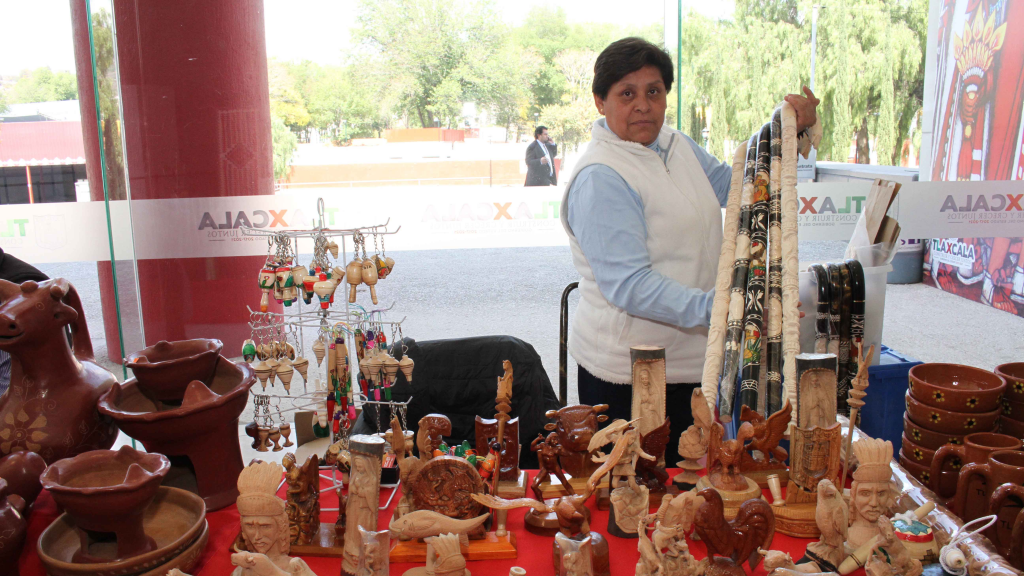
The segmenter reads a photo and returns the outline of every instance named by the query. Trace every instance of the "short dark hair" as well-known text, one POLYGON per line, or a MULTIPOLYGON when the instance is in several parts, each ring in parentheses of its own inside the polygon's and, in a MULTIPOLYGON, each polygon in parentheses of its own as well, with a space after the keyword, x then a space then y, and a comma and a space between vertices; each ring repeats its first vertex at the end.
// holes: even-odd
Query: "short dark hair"
POLYGON ((604 100, 613 85, 624 77, 647 66, 654 66, 660 71, 666 87, 666 91, 670 91, 674 80, 674 67, 671 57, 666 51, 654 44, 638 37, 627 37, 614 42, 603 50, 595 62, 592 92, 604 100))
POLYGON ((535 128, 535 132, 534 134, 535 138, 536 138, 541 135, 544 131, 548 129, 546 126, 538 126, 535 128))

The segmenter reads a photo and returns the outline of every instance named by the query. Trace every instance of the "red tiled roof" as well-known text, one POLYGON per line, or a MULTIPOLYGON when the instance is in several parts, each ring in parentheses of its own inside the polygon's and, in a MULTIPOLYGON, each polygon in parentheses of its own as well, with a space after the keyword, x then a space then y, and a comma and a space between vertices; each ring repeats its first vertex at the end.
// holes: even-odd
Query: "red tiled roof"
POLYGON ((28 166, 51 165, 85 164, 84 147, 80 121, 45 121, 43 122, 18 122, 0 123, 0 166, 28 166))

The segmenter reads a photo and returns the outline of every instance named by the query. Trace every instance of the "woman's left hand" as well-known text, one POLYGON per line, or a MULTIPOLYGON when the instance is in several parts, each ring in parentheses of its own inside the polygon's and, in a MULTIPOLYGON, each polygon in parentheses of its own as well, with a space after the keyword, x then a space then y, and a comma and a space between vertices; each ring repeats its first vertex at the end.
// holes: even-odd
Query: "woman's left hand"
POLYGON ((797 130, 802 131, 811 127, 817 122, 816 111, 816 107, 820 102, 808 87, 804 86, 803 91, 806 96, 802 96, 797 94, 789 94, 783 99, 793 106, 796 112, 797 130))

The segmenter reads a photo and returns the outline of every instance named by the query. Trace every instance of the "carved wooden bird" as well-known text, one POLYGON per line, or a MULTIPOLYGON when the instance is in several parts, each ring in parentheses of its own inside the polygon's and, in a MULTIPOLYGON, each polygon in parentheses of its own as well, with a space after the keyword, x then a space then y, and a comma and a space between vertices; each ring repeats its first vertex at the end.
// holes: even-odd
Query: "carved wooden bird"
POLYGON ((766 418, 756 411, 751 409, 747 405, 742 406, 740 420, 751 423, 753 430, 753 435, 748 449, 761 451, 766 460, 770 457, 779 462, 785 462, 788 454, 786 450, 778 446, 786 431, 791 418, 791 405, 788 398, 781 409, 766 418))
POLYGON ((745 442, 753 436, 754 430, 750 423, 745 422, 738 428, 736 439, 724 440, 724 430, 721 424, 716 423, 711 429, 711 436, 708 451, 708 469, 712 469, 716 463, 720 463, 724 471, 731 473, 738 473, 738 467, 745 442))
POLYGON ((846 503, 839 491, 829 479, 822 479, 817 486, 817 501, 815 515, 816 524, 821 534, 821 542, 834 549, 841 550, 846 539, 849 525, 848 510, 846 503))
POLYGON ((704 456, 708 449, 711 428, 715 420, 704 396, 698 387, 691 396, 691 411, 695 422, 680 435, 678 446, 678 453, 685 458, 695 460, 704 456))
MULTIPOLYGON (((648 460, 644 458, 638 458, 635 464, 636 480, 643 485, 647 486, 649 490, 654 490, 665 484, 669 476, 663 467, 658 466, 658 460, 648 460)), ((640 436, 640 445, 643 452, 654 455, 663 454, 670 438, 670 418, 666 417, 662 425, 652 430, 648 434, 640 436)))
POLYGON ((775 520, 771 505, 761 499, 751 499, 742 503, 734 520, 726 521, 724 514, 724 504, 720 494, 715 489, 707 488, 697 494, 706 500, 698 510, 695 520, 695 529, 701 540, 705 542, 709 558, 720 556, 729 558, 738 564, 748 563, 752 571, 760 562, 762 557, 758 552, 758 548, 770 549, 774 537, 775 520))

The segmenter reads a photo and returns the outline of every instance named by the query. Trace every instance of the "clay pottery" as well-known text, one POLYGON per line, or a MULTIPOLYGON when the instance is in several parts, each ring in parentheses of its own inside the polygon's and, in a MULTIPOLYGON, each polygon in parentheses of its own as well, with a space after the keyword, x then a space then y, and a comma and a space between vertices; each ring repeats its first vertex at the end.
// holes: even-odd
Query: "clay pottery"
POLYGON ((27 504, 20 496, 11 493, 7 484, 4 479, 0 477, 0 576, 16 575, 18 562, 27 533, 27 522, 25 515, 27 504))
POLYGON ((1013 420, 1004 416, 1002 416, 999 423, 1001 433, 1013 436, 1017 438, 1024 438, 1024 422, 1013 420))
POLYGON ((189 492, 165 486, 159 488, 155 497, 143 513, 143 530, 153 538, 157 548, 150 552, 127 559, 116 560, 116 546, 109 542, 92 542, 84 552, 100 561, 93 563, 80 563, 73 560, 76 553, 82 552, 74 520, 66 513, 57 518, 39 537, 36 548, 39 557, 50 576, 121 576, 156 573, 157 568, 167 567, 161 576, 172 568, 194 567, 205 546, 208 535, 205 506, 201 498, 189 492))
POLYGON ((161 341, 154 345, 129 355, 125 364, 133 373, 139 384, 139 390, 151 400, 165 402, 179 402, 184 395, 185 389, 192 380, 198 380, 208 385, 215 369, 223 343, 216 339, 193 339, 173 342, 161 341))
POLYGON ((101 450, 89 452, 51 464, 40 477, 42 485, 50 492, 58 506, 65 510, 81 533, 82 550, 72 559, 77 562, 95 562, 86 552, 87 535, 83 531, 114 532, 117 538, 117 551, 115 559, 125 559, 157 549, 155 542, 145 534, 142 525, 143 512, 153 499, 170 467, 169 460, 163 454, 142 453, 126 445, 117 451, 101 450))
POLYGON ((209 510, 215 510, 234 503, 238 495, 237 478, 244 466, 239 445, 239 416, 247 404, 249 390, 256 381, 253 369, 245 363, 235 364, 222 356, 209 386, 197 381, 190 382, 180 406, 158 405, 144 396, 133 379, 114 386, 98 403, 99 412, 112 418, 125 433, 142 442, 147 451, 171 456, 187 456, 192 466, 173 465, 167 484, 191 490, 203 497, 209 510))
MULTIPOLYGON (((936 451, 931 449, 926 448, 915 443, 904 435, 902 439, 902 449, 908 459, 920 465, 928 467, 935 457, 936 451)), ((959 470, 962 465, 961 461, 955 458, 950 458, 942 465, 942 470, 952 472, 958 474, 959 470)), ((933 472, 932 477, 936 476, 933 472)))
POLYGON ((995 368, 995 373, 1003 378, 1007 381, 1007 386, 1004 392, 1004 397, 1015 402, 1024 402, 1024 362, 1017 362, 1003 364, 995 368))
MULTIPOLYGON (((906 456, 905 452, 901 449, 899 456, 899 463, 907 472, 927 486, 931 483, 931 474, 930 469, 926 466, 916 463, 906 456)), ((943 471, 940 474, 939 483, 940 489, 948 491, 955 491, 957 486, 957 472, 943 471)))
POLYGON ((25 500, 27 506, 31 506, 41 490, 40 476, 46 468, 46 462, 41 456, 33 452, 25 451, 19 451, 0 458, 0 479, 7 481, 7 494, 16 494, 25 500))
POLYGON ((962 444, 965 435, 949 434, 945 434, 933 431, 913 423, 905 413, 903 418, 904 426, 904 437, 911 440, 915 444, 923 448, 929 449, 933 451, 946 444, 962 444))
MULTIPOLYGON (((1008 483, 1016 485, 1024 485, 1024 452, 1016 451, 995 451, 990 454, 986 462, 966 464, 961 470, 953 509, 965 522, 985 515, 988 508, 984 504, 977 509, 970 508, 969 492, 978 494, 979 488, 972 482, 976 479, 982 480, 985 486, 979 490, 983 495, 983 502, 992 503, 992 497, 998 487, 1008 483)), ((995 513, 998 517, 995 527, 998 542, 1009 542, 1013 525, 1021 508, 1019 503, 1005 501, 995 513)))
MULTIPOLYGON (((1004 540, 1006 525, 1001 531, 999 526, 992 526, 985 533, 996 547, 1000 554, 1006 558, 1013 566, 1019 569, 1024 568, 1024 508, 1016 513, 1010 528, 1010 537, 1009 541, 1004 540)), ((1017 506, 1024 505, 1024 486, 1011 484, 1003 484, 993 492, 988 504, 987 513, 999 515, 1003 509, 1009 507, 1008 498, 1013 498, 1017 506)), ((1013 513, 1007 511, 1003 516, 1007 517, 1013 513)))
POLYGON ((1002 414, 1003 418, 1007 418, 1019 422, 1024 422, 1024 402, 1018 402, 1004 398, 1002 401, 1002 414))
MULTIPOLYGON (((955 494, 955 489, 947 492, 940 490, 937 484, 937 474, 940 469, 946 469, 948 463, 959 463, 958 468, 967 463, 984 463, 992 452, 999 450, 1020 450, 1024 444, 1020 439, 1001 434, 984 432, 971 434, 965 437, 962 445, 945 445, 934 452, 934 458, 930 460, 930 469, 932 480, 930 487, 940 498, 951 499, 955 494)), ((984 507, 986 501, 974 499, 974 492, 968 491, 967 504, 968 509, 981 511, 984 507)))
POLYGON ((908 390, 906 397, 906 410, 912 422, 935 432, 964 435, 975 432, 993 431, 1001 413, 1001 407, 986 413, 973 413, 955 412, 922 404, 911 396, 908 390))
POLYGON ((973 367, 955 364, 926 363, 912 367, 909 372, 909 393, 918 401, 927 406, 955 412, 970 413, 988 413, 999 408, 999 401, 1006 387, 1006 380, 991 372, 973 367))
POLYGON ((20 284, 0 280, 0 349, 12 356, 10 387, 6 394, 0 395, 0 456, 24 450, 39 453, 48 464, 90 450, 110 448, 117 436, 116 426, 95 409, 97 399, 116 383, 115 376, 94 362, 92 345, 80 299, 74 287, 63 278, 38 283, 29 281, 20 284), (74 346, 69 346, 65 326, 70 326, 74 346))

